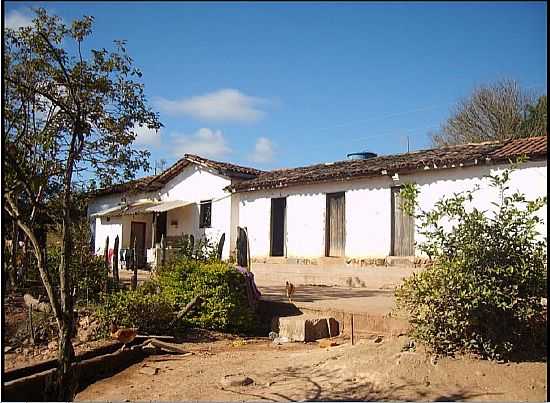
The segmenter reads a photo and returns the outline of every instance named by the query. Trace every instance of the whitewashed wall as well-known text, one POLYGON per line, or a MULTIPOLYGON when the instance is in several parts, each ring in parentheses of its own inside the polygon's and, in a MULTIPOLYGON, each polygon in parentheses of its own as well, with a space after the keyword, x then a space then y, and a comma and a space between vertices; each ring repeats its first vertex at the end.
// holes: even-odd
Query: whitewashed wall
POLYGON ((230 179, 218 174, 214 171, 194 164, 190 164, 160 190, 160 200, 181 200, 193 202, 191 205, 169 211, 167 215, 167 236, 186 234, 193 234, 196 239, 205 236, 217 242, 224 232, 226 236, 222 256, 225 259, 229 257, 229 247, 231 208, 231 194, 223 190, 232 183, 230 179), (211 228, 199 228, 199 203, 204 200, 212 200, 211 228), (178 227, 171 226, 172 220, 178 220, 178 227))
MULTIPOLYGON (((430 210, 439 199, 451 193, 471 189, 478 183, 481 187, 473 201, 478 208, 491 208, 490 202, 495 200, 495 191, 489 188, 487 179, 482 176, 502 171, 507 166, 501 165, 424 171, 410 175, 401 175, 397 181, 385 176, 345 182, 335 182, 323 184, 296 186, 284 189, 247 192, 240 193, 239 214, 239 225, 248 227, 252 257, 264 257, 270 254, 270 220, 271 198, 287 196, 286 257, 317 257, 324 256, 325 248, 325 227, 326 193, 345 191, 346 207, 346 257, 383 257, 389 255, 391 247, 391 187, 413 182, 419 185, 420 194, 418 199, 421 210, 430 210)), ((512 172, 510 190, 521 190, 529 199, 546 194, 547 163, 543 161, 526 163, 520 169, 512 172)), ((539 230, 546 235, 546 209, 539 214, 545 221, 539 230)), ((420 235, 415 234, 415 240, 421 241, 420 235)))
MULTIPOLYGON (((88 215, 116 206, 126 197, 129 203, 142 199, 161 200, 165 201, 180 200, 192 202, 190 205, 172 210, 167 213, 167 236, 175 236, 185 234, 193 234, 196 240, 204 235, 217 242, 222 233, 226 233, 226 240, 222 254, 223 258, 228 258, 230 248, 229 244, 231 213, 231 195, 222 189, 231 184, 230 179, 220 175, 214 171, 191 164, 170 181, 159 191, 155 193, 115 194, 101 196, 91 200, 88 206, 88 215), (212 200, 211 228, 199 228, 199 203, 203 200, 212 200), (177 221, 177 225, 171 225, 172 221, 177 221)), ((92 226, 95 236, 95 248, 98 253, 102 253, 106 236, 109 236, 111 246, 113 245, 114 237, 118 234, 121 240, 121 248, 129 247, 131 226, 132 221, 146 222, 146 245, 149 249, 152 244, 152 214, 144 214, 119 217, 112 217, 109 222, 104 218, 97 218, 92 226)))

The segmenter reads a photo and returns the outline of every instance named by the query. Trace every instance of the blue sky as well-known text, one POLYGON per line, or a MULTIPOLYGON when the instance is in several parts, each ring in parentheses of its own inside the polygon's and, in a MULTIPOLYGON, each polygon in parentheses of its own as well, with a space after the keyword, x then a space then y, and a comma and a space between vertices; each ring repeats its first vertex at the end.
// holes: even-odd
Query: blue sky
POLYGON ((164 157, 170 165, 186 152, 264 169, 288 167, 345 159, 347 153, 366 150, 384 154, 405 152, 407 135, 412 150, 430 147, 429 132, 437 129, 445 120, 456 102, 470 93, 475 86, 505 78, 517 79, 522 86, 538 93, 545 93, 547 84, 546 2, 389 3, 289 3, 67 2, 19 2, 5 4, 5 24, 15 26, 27 23, 31 14, 30 7, 42 6, 69 22, 84 15, 95 16, 94 32, 87 44, 87 48, 110 47, 113 39, 126 39, 129 53, 142 71, 147 96, 165 126, 158 135, 141 131, 138 145, 151 151, 153 161, 164 157))

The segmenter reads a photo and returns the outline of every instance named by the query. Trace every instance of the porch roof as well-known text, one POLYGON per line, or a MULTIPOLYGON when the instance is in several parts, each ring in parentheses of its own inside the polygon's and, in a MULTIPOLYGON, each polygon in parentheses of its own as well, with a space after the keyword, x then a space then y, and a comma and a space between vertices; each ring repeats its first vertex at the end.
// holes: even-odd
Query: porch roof
POLYGON ((128 205, 121 205, 109 208, 91 215, 93 217, 109 217, 127 215, 140 214, 158 212, 164 212, 188 205, 192 204, 195 202, 179 200, 173 200, 171 201, 144 201, 138 202, 128 205))

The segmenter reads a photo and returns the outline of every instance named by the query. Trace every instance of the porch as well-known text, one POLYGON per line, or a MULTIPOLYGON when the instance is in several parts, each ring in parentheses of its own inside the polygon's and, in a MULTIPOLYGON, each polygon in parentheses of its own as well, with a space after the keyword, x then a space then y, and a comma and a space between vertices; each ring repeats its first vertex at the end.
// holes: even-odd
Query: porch
POLYGON ((139 269, 154 267, 162 239, 169 250, 185 234, 193 235, 196 239, 204 235, 204 229, 199 228, 199 203, 181 200, 162 201, 142 200, 131 204, 122 204, 96 213, 90 216, 95 220, 95 249, 97 253, 104 253, 105 246, 108 237, 108 246, 109 254, 113 254, 114 240, 118 235, 119 241, 119 249, 118 256, 120 269, 125 269, 135 262, 139 269))

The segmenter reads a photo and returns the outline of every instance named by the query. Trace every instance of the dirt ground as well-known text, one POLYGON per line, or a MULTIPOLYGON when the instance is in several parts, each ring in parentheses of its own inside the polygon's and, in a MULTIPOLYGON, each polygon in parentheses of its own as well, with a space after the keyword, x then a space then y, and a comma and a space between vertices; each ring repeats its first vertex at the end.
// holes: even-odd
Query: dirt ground
POLYGON ((408 340, 405 336, 391 339, 365 339, 352 346, 348 340, 340 339, 338 347, 320 348, 317 343, 290 343, 276 346, 268 339, 243 339, 217 335, 206 341, 188 342, 182 345, 193 354, 187 356, 169 355, 155 355, 109 378, 98 381, 79 393, 75 399, 96 401, 147 400, 285 401, 292 400, 413 400, 448 401, 458 400, 546 401, 546 362, 499 363, 466 357, 435 359, 420 347, 413 350, 402 351, 408 340), (246 386, 223 387, 220 382, 225 375, 245 375, 254 382, 246 386))

